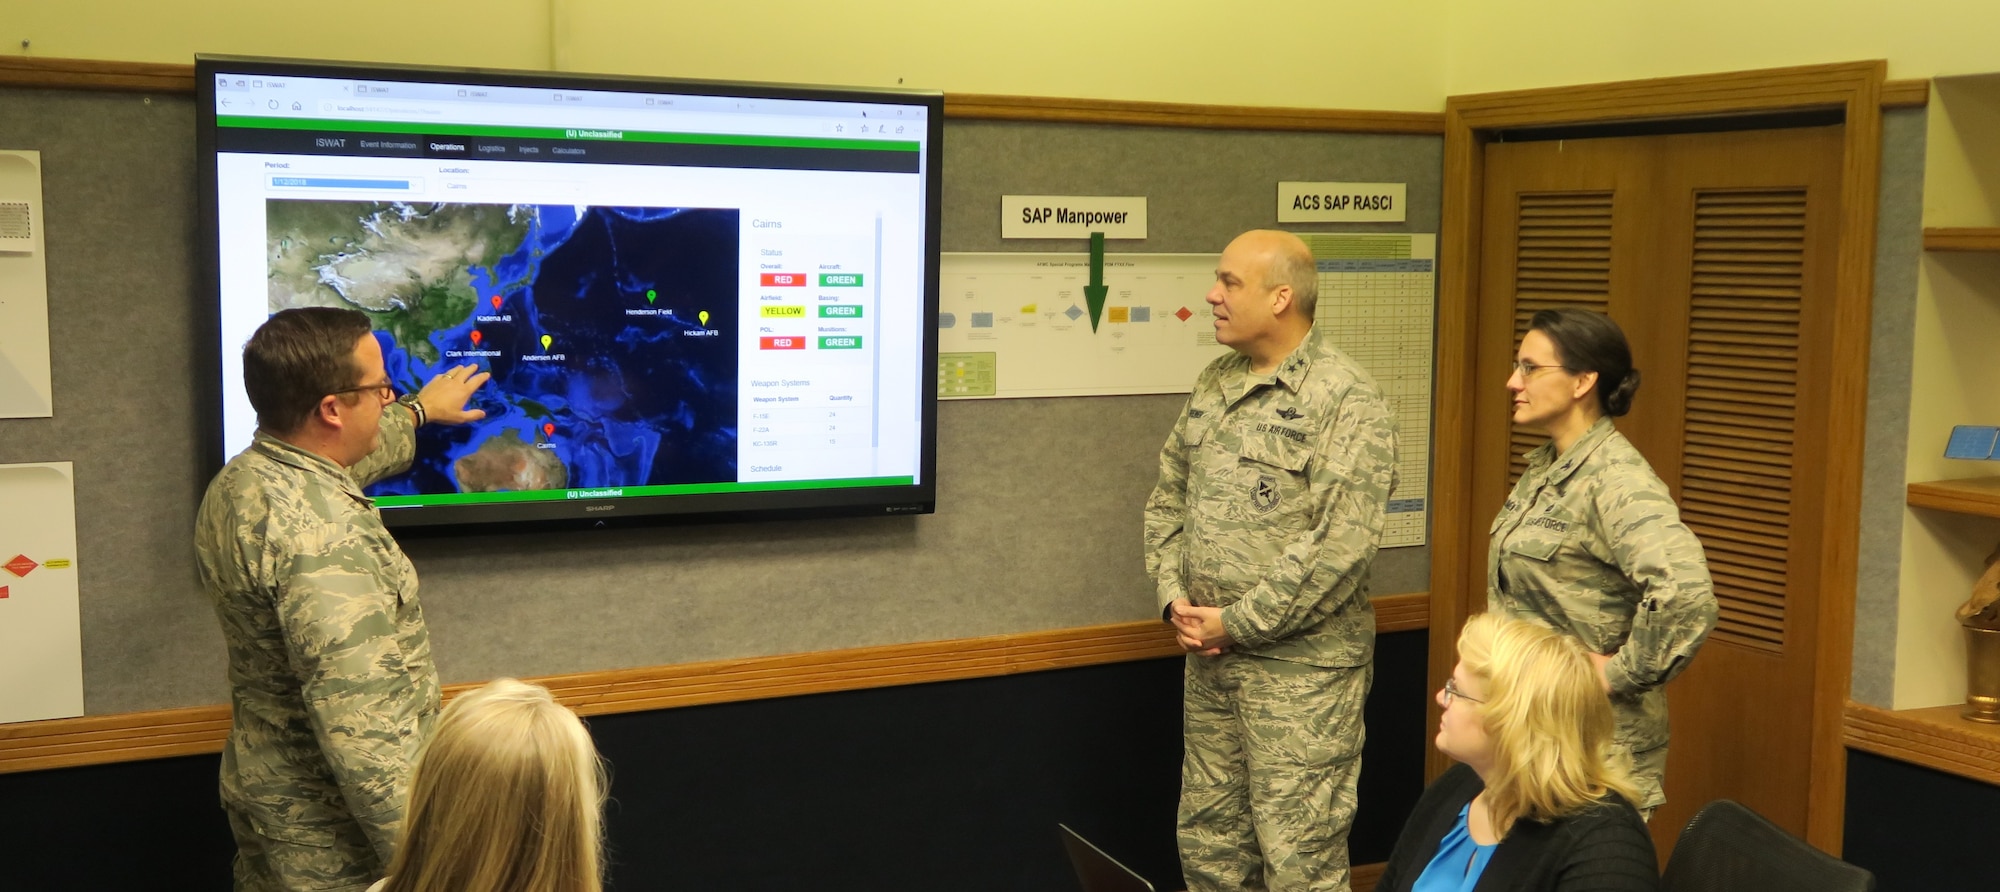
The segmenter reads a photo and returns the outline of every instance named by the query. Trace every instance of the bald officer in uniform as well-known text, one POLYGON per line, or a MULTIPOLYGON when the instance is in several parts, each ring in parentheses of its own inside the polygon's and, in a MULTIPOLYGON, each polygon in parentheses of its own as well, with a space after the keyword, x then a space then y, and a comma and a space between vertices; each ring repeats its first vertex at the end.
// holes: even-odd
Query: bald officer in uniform
POLYGON ((1348 890, 1347 837, 1353 816, 1363 734, 1362 709, 1372 675, 1374 620, 1365 577, 1380 540, 1386 502, 1395 482, 1396 433, 1389 407, 1371 377, 1313 326, 1318 272, 1308 247, 1289 233, 1253 230, 1238 237, 1223 252, 1209 296, 1218 341, 1232 349, 1204 369, 1160 456, 1160 478, 1145 507, 1145 556, 1163 611, 1189 655, 1185 671, 1185 748, 1178 825, 1183 874, 1190 892, 1217 890, 1348 890))

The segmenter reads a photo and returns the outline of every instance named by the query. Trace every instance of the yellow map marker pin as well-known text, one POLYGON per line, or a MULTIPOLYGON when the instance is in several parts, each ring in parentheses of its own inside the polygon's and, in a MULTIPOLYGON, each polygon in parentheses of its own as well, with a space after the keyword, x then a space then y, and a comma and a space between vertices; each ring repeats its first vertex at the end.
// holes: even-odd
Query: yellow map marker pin
POLYGON ((698 319, 701 325, 705 327, 710 317, 709 312, 705 310, 698 312, 698 319))
POLYGON ((540 341, 545 351, 549 348, 552 343, 552 337, 546 334, 541 337, 540 341))

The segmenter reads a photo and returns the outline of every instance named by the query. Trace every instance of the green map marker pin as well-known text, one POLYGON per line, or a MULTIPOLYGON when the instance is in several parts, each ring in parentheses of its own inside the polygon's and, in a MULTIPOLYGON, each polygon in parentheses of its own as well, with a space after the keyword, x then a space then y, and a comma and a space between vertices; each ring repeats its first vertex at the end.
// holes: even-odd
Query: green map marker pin
POLYGON ((701 325, 705 327, 710 317, 709 312, 705 310, 698 312, 698 319, 701 325))
POLYGON ((1090 280, 1084 290, 1093 332, 1097 331, 1109 288, 1103 282, 1104 244, 1104 233, 1094 231, 1091 235, 1090 256, 1090 280))
POLYGON ((552 336, 546 334, 541 337, 540 341, 545 351, 548 350, 552 342, 552 336))
POLYGON ((649 289, 646 293, 646 298, 649 304, 653 304, 656 300, 657 294, 656 290, 649 289))

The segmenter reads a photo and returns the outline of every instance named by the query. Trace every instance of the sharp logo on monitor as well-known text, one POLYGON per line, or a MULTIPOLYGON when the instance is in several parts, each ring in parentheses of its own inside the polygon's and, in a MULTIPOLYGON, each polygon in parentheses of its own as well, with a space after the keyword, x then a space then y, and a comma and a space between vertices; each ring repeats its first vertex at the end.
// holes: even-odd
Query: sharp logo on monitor
POLYGON ((934 506, 937 273, 942 96, 934 93, 201 57, 198 130, 216 317, 217 466, 249 444, 256 423, 241 384, 241 345, 270 314, 290 307, 343 306, 368 315, 395 390, 410 393, 441 371, 470 363, 493 376, 473 399, 487 417, 461 426, 424 426, 410 467, 367 487, 391 527, 554 521, 575 516, 562 502, 612 500, 584 510, 679 519, 925 513, 934 506), (883 116, 899 121, 895 129, 858 125, 883 116))

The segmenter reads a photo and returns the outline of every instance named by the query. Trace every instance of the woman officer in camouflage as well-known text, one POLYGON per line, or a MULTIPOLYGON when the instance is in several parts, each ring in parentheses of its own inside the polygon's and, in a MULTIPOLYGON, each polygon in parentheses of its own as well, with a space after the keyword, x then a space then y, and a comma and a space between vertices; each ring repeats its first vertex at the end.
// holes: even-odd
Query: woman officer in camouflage
POLYGON ((1528 466, 1491 526, 1487 574, 1488 610, 1527 619, 1580 639, 1590 652, 1615 709, 1617 747, 1631 753, 1642 812, 1648 815, 1664 801, 1662 786, 1668 743, 1667 703, 1662 687, 1686 667, 1716 622, 1717 608, 1702 548, 1680 517, 1667 488, 1636 449, 1613 426, 1611 419, 1628 413, 1640 380, 1626 340, 1617 324, 1599 313, 1567 308, 1536 312, 1521 342, 1507 386, 1513 398, 1513 423, 1545 431, 1552 440, 1527 454, 1528 466))

